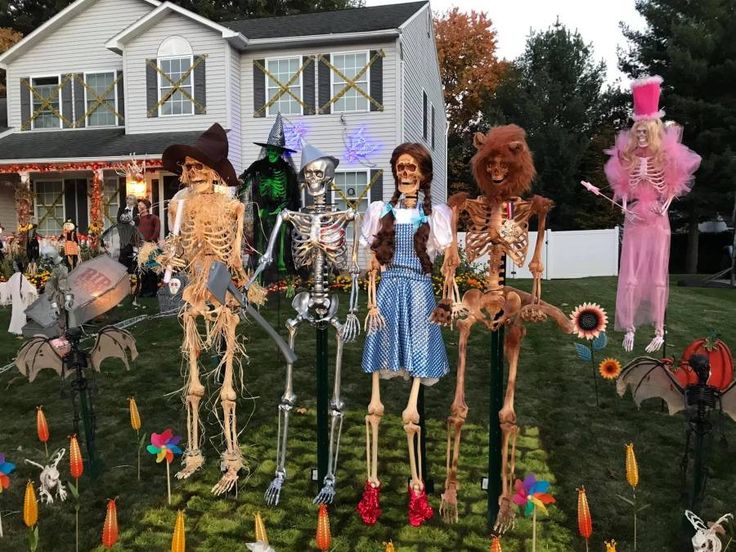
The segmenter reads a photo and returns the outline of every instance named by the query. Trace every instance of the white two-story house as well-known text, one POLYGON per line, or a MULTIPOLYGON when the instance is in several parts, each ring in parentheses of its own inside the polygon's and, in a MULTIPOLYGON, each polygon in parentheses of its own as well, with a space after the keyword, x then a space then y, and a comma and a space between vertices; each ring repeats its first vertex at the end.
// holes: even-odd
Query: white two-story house
POLYGON ((278 112, 284 117, 289 144, 298 150, 302 139, 341 160, 335 182, 343 194, 333 193, 333 202, 360 200, 360 210, 372 200, 390 197, 394 190, 389 161, 392 149, 404 140, 424 143, 434 155, 433 199, 446 200, 446 120, 430 8, 428 1, 318 13, 216 23, 171 3, 154 0, 77 0, 0 56, 0 66, 7 71, 7 129, 0 129, 0 222, 10 231, 17 225, 13 190, 29 179, 34 199, 34 213, 41 234, 59 234, 64 220, 72 218, 84 233, 89 223, 89 195, 93 172, 102 170, 104 225, 110 225, 127 192, 151 198, 159 215, 180 184, 175 176, 160 170, 161 152, 171 143, 193 143, 201 132, 217 121, 229 131, 230 159, 239 173, 258 157, 261 148, 252 142, 264 142, 278 112), (118 172, 134 152, 137 160, 146 163, 145 187, 136 186, 118 172))

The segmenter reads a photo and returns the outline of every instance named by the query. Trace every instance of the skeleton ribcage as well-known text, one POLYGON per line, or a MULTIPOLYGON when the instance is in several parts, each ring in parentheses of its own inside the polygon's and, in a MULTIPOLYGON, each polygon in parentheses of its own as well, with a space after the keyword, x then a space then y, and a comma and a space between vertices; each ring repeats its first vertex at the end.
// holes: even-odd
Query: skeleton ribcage
POLYGON ((210 255, 225 263, 230 257, 237 230, 236 225, 237 219, 233 209, 229 208, 230 201, 219 194, 208 194, 188 201, 185 205, 185 215, 180 234, 183 256, 190 264, 210 255))
POLYGON ((319 214, 315 213, 290 212, 290 220, 293 224, 292 245, 294 262, 296 267, 311 267, 316 253, 322 251, 327 264, 332 268, 342 271, 348 269, 348 252, 346 240, 346 227, 353 219, 353 211, 336 212, 319 214))
POLYGON ((664 173, 662 167, 656 167, 653 157, 640 157, 639 163, 635 164, 629 178, 631 188, 635 188, 643 182, 648 182, 661 193, 665 190, 664 173))
POLYGON ((493 245, 501 245, 504 251, 518 267, 525 263, 529 243, 528 239, 530 211, 530 201, 516 200, 513 205, 513 216, 509 218, 506 204, 493 206, 480 197, 474 200, 466 200, 465 209, 470 217, 466 235, 466 252, 469 261, 473 261, 488 253, 493 245), (494 209, 500 209, 500 229, 493 228, 492 221, 494 209))

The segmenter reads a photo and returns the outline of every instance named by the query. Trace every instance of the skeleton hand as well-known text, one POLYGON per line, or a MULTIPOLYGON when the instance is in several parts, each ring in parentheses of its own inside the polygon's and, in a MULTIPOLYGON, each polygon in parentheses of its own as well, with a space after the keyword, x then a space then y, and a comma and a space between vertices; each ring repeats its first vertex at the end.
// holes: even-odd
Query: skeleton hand
POLYGON ((538 305, 533 304, 522 307, 519 314, 522 320, 526 322, 544 322, 547 318, 547 314, 540 309, 538 305))
POLYGON ((68 494, 65 488, 61 482, 61 480, 58 484, 58 489, 57 493, 59 498, 62 502, 66 500, 68 494))
POLYGON ((347 316, 344 324, 341 329, 341 336, 344 342, 353 342, 360 333, 360 323, 358 318, 354 311, 351 311, 347 316))

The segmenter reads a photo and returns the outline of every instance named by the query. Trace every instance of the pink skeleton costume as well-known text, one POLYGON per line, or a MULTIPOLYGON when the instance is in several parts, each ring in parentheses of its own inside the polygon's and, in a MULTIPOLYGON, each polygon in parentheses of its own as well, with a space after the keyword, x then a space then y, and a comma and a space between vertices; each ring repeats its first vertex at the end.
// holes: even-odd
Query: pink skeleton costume
POLYGON ((668 296, 668 269, 670 245, 670 224, 667 211, 673 199, 687 194, 692 187, 693 174, 699 166, 701 157, 681 143, 682 128, 674 124, 663 124, 661 118, 665 113, 658 108, 662 79, 658 76, 636 80, 631 84, 634 104, 633 124, 631 129, 620 133, 613 148, 605 152, 612 156, 605 165, 605 173, 617 199, 621 199, 626 216, 616 302, 615 330, 625 331, 623 346, 627 352, 633 349, 635 332, 638 327, 652 323, 655 330, 655 336, 646 348, 647 353, 659 350, 664 342, 664 319, 668 296))

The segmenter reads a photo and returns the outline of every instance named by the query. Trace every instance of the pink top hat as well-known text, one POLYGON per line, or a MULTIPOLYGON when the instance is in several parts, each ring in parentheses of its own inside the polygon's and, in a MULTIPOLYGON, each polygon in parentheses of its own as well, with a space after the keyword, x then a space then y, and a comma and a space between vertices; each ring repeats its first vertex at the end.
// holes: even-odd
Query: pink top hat
POLYGON ((644 120, 659 119, 664 116, 664 111, 659 108, 659 102, 661 91, 661 84, 664 80, 659 76, 651 76, 631 81, 631 87, 633 96, 634 112, 632 116, 634 121, 644 120))

